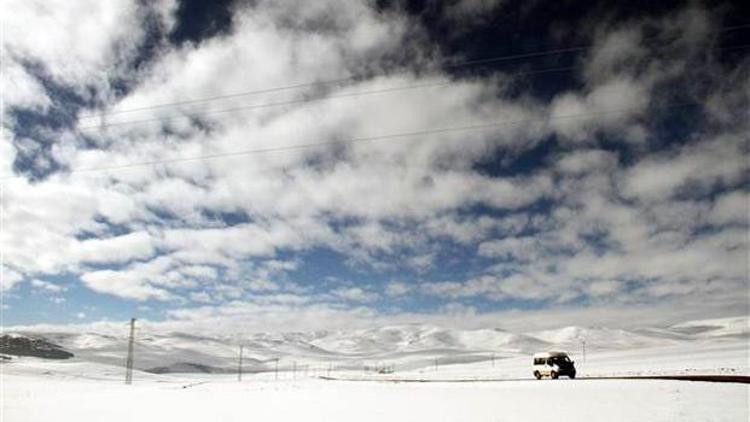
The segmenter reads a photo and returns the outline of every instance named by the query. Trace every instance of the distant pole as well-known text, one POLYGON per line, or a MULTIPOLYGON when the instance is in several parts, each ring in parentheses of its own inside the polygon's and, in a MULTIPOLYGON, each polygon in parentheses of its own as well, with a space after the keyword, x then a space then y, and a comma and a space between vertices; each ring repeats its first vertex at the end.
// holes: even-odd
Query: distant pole
POLYGON ((437 373, 438 369, 438 358, 435 358, 435 370, 437 373))
POLYGON ((134 358, 134 343, 135 323, 136 319, 131 317, 130 323, 130 327, 128 345, 128 353, 126 363, 126 371, 125 384, 132 384, 132 377, 134 358))
POLYGON ((275 380, 278 380, 278 373, 279 357, 275 358, 275 380))
POLYGON ((330 377, 332 368, 332 363, 329 362, 329 364, 327 372, 327 376, 330 377))
POLYGON ((242 378, 242 374, 243 366, 242 368, 243 360, 243 345, 239 345, 239 353, 238 372, 238 381, 240 381, 241 383, 242 378))
POLYGON ((293 379, 296 379, 296 375, 297 365, 296 361, 293 361, 293 379))
POLYGON ((492 367, 495 367, 495 354, 493 353, 491 357, 492 363, 492 367))
POLYGON ((582 346, 583 350, 582 349, 583 355, 584 364, 586 361, 586 343, 585 338, 582 342, 582 346))

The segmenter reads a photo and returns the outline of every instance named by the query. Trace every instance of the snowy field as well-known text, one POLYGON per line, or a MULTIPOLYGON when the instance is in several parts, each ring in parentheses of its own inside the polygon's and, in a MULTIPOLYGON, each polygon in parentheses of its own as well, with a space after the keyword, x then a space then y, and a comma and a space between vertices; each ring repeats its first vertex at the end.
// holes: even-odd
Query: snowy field
POLYGON ((231 340, 173 334, 152 335, 136 348, 136 368, 160 367, 172 373, 157 373, 135 370, 133 385, 123 385, 124 342, 108 333, 43 333, 76 354, 75 358, 61 361, 18 356, 0 365, 2 372, 2 421, 130 421, 175 420, 183 422, 215 420, 354 421, 535 421, 539 420, 574 421, 748 421, 749 384, 649 380, 585 380, 590 376, 697 374, 748 375, 747 318, 736 318, 688 323, 662 329, 630 331, 569 327, 537 333, 514 334, 496 330, 454 331, 412 326, 343 333, 324 332, 276 336, 256 335, 246 341, 243 381, 236 380, 237 357, 231 340), (576 363, 580 379, 536 380, 532 379, 530 352, 550 348, 569 350, 576 363), (586 336, 588 349, 585 361, 579 349, 581 336, 586 336), (383 374, 372 371, 372 367, 393 369, 383 374), (432 381, 423 383, 399 382, 407 380, 432 381), (322 380, 325 375, 338 380, 322 380))
POLYGON ((297 421, 537 421, 545 420, 568 421, 596 420, 619 421, 748 421, 748 386, 744 384, 719 384, 700 382, 645 380, 562 380, 479 382, 392 383, 372 381, 326 381, 310 377, 306 378, 274 380, 267 375, 246 375, 241 383, 229 375, 157 375, 137 373, 134 385, 123 385, 121 379, 122 369, 93 364, 51 363, 29 358, 13 367, 6 366, 3 378, 3 421, 125 421, 176 420, 185 422, 218 420, 227 421, 270 420, 297 421))
POLYGON ((317 421, 568 421, 748 421, 747 401, 748 387, 744 385, 667 381, 527 381, 480 383, 395 384, 368 382, 325 381, 310 379, 294 381, 245 381, 241 383, 218 380, 185 388, 174 382, 142 381, 132 386, 86 379, 37 378, 7 375, 4 396, 4 421, 182 421, 246 421, 250 420, 317 421))

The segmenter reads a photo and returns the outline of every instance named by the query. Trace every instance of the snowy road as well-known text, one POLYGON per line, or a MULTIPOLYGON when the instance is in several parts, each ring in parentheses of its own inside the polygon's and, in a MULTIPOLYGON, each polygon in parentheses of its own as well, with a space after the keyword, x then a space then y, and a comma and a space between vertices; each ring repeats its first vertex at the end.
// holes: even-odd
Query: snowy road
MULTIPOLYGON (((694 381, 724 383, 731 383, 750 384, 750 376, 716 375, 663 375, 661 376, 611 376, 589 377, 578 377, 575 381, 626 380, 662 380, 685 381, 694 381)), ((444 382, 446 383, 469 382, 509 382, 532 381, 539 381, 532 378, 521 378, 509 379, 505 378, 491 379, 424 379, 373 377, 368 379, 362 378, 341 378, 321 376, 320 379, 331 381, 348 381, 410 383, 444 382)))

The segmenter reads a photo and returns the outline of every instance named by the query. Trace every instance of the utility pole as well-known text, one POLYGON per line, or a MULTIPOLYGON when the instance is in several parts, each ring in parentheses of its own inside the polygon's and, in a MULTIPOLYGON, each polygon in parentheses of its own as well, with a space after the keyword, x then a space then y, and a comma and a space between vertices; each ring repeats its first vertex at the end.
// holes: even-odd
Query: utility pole
POLYGON ((240 383, 242 379, 242 375, 243 351, 243 345, 240 345, 239 353, 238 372, 238 380, 240 383))
POLYGON ((134 343, 135 323, 136 319, 131 317, 130 323, 130 327, 128 345, 128 353, 126 363, 126 369, 125 384, 132 384, 132 375, 134 359, 134 343))
POLYGON ((495 354, 493 353, 491 357, 492 363, 492 367, 495 367, 495 354))
POLYGON ((586 343, 585 338, 582 342, 582 348, 584 364, 586 361, 586 343))
POLYGON ((275 380, 278 380, 278 373, 279 357, 275 358, 275 380))

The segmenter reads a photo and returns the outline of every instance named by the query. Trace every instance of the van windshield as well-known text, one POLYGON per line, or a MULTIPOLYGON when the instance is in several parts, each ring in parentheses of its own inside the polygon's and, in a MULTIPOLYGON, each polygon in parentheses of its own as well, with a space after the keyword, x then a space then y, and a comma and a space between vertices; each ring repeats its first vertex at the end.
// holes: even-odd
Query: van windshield
POLYGON ((568 364, 571 362, 568 356, 555 356, 557 357, 549 358, 550 362, 557 364, 568 364))

